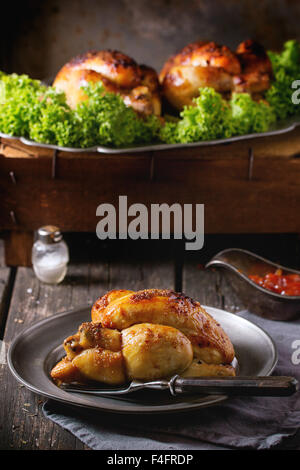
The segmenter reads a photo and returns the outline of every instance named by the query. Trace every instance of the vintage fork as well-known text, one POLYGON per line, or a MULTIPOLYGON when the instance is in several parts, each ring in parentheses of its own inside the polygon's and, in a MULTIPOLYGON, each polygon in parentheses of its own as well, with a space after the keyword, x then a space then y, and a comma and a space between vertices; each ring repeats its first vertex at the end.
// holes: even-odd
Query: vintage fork
POLYGON ((204 394, 238 396, 272 396, 276 397, 283 396, 289 396, 295 393, 298 389, 298 382, 294 377, 282 376, 250 377, 245 376, 231 377, 217 377, 183 378, 178 375, 174 375, 170 380, 164 379, 145 382, 139 381, 132 381, 127 386, 109 389, 103 389, 76 384, 63 384, 59 387, 68 392, 72 392, 92 395, 96 396, 117 395, 125 395, 142 389, 167 390, 174 396, 185 393, 196 394, 194 393, 204 394))

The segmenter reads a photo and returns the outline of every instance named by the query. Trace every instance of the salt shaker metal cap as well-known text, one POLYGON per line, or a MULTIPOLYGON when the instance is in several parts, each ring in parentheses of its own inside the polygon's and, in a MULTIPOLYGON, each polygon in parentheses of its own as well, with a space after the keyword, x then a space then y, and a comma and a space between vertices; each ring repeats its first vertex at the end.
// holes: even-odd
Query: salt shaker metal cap
POLYGON ((47 244, 50 244, 60 242, 63 238, 59 228, 57 226, 51 225, 45 225, 47 226, 40 227, 37 231, 37 239, 47 244))

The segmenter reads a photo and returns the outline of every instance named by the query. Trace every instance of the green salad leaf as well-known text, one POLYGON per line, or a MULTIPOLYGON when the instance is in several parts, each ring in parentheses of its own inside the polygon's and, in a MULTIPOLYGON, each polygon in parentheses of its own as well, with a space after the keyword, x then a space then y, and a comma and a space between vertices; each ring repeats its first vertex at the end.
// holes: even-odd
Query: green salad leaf
POLYGON ((176 123, 168 121, 161 131, 161 139, 168 143, 175 143, 205 141, 221 138, 227 138, 234 135, 240 135, 267 131, 270 125, 277 120, 273 108, 266 102, 262 101, 254 101, 248 93, 234 93, 232 97, 229 101, 224 100, 221 95, 211 88, 204 88, 199 90, 199 97, 193 100, 193 105, 187 106, 180 114, 181 119, 176 123))
POLYGON ((292 98, 293 91, 292 84, 295 80, 300 79, 300 45, 298 41, 294 40, 290 40, 285 43, 282 52, 278 53, 272 52, 268 52, 272 64, 274 76, 274 80, 271 85, 270 89, 266 93, 266 99, 273 108, 277 118, 277 120, 282 120, 290 116, 295 115, 300 113, 300 106, 293 103, 292 98))
POLYGON ((67 147, 76 147, 78 144, 78 137, 81 132, 78 121, 74 112, 69 107, 66 102, 64 93, 57 92, 53 87, 49 87, 39 96, 37 105, 36 106, 34 118, 31 119, 29 123, 29 136, 32 140, 49 144, 54 144, 67 147))
POLYGON ((0 128, 2 132, 11 135, 29 137, 29 124, 36 119, 36 112, 39 105, 39 97, 45 92, 46 88, 42 85, 40 81, 31 79, 27 76, 14 74, 9 75, 2 73, 0 77, 0 128))
POLYGON ((25 75, 19 76, 15 74, 10 75, 2 74, 0 78, 0 132, 15 136, 23 136, 39 142, 69 147, 80 147, 84 148, 99 145, 107 145, 118 147, 152 142, 158 139, 161 124, 158 118, 154 116, 143 118, 139 117, 131 108, 126 106, 119 95, 107 92, 101 83, 84 87, 88 100, 80 103, 74 111, 68 106, 64 93, 59 92, 53 88, 44 86, 37 80, 33 80, 25 75))
POLYGON ((205 141, 219 138, 230 137, 232 133, 231 111, 228 102, 223 99, 221 95, 212 88, 207 87, 199 90, 199 96, 193 100, 193 105, 185 106, 183 110, 180 114, 181 119, 177 123, 169 122, 164 127, 161 132, 161 138, 169 143, 185 143, 203 140, 205 141))
POLYGON ((101 145, 120 147, 151 142, 157 140, 160 127, 160 122, 158 118, 154 116, 143 118, 139 117, 131 107, 127 107, 120 95, 106 92, 102 84, 98 83, 84 88, 89 99, 79 104, 75 111, 76 116, 79 121, 82 133, 81 140, 82 147, 88 147, 96 144, 101 145))
POLYGON ((262 101, 254 101, 248 93, 234 93, 230 101, 233 135, 240 135, 253 133, 266 132, 272 123, 276 122, 276 116, 272 107, 266 102, 262 101))

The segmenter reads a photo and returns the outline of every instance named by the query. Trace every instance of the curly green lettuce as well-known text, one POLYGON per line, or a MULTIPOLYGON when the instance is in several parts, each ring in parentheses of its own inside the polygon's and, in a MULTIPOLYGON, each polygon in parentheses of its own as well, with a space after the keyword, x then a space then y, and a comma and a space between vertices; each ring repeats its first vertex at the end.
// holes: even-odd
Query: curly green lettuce
POLYGON ((230 101, 233 135, 241 135, 245 134, 266 132, 269 129, 270 125, 276 121, 276 116, 272 107, 266 102, 262 101, 254 101, 248 93, 234 93, 230 101))
POLYGON ((266 93, 266 99, 273 108, 278 120, 282 120, 290 116, 295 115, 300 113, 300 106, 293 103, 292 98, 293 91, 292 84, 295 80, 300 79, 300 45, 298 41, 294 40, 290 40, 284 44, 282 52, 278 53, 272 52, 267 52, 271 61, 274 75, 274 80, 271 85, 270 89, 266 93))
POLYGON ((86 147, 94 145, 104 145, 108 146, 121 147, 152 142, 158 139, 159 132, 161 124, 158 118, 154 116, 142 118, 137 115, 132 108, 126 106, 120 95, 112 93, 106 92, 101 82, 84 88, 86 94, 88 95, 89 99, 79 104, 75 111, 76 116, 80 124, 81 130, 81 146, 86 147))
POLYGON ((161 124, 158 118, 154 116, 143 118, 139 117, 133 110, 125 105, 121 97, 117 94, 106 92, 101 82, 95 85, 90 84, 84 89, 89 99, 80 103, 74 111, 67 105, 65 95, 51 87, 46 87, 37 80, 33 80, 25 75, 19 76, 15 74, 9 75, 1 74, 0 79, 0 132, 15 136, 23 136, 38 142, 63 146, 83 148, 99 145, 106 145, 118 147, 149 143, 158 139, 161 124))
POLYGON ((67 104, 64 93, 58 92, 50 86, 44 92, 44 93, 39 96, 34 118, 29 121, 29 138, 37 142, 57 145, 67 147, 75 147, 79 145, 81 132, 80 126, 75 114, 67 104))
POLYGON ((181 119, 177 123, 171 122, 166 123, 161 132, 161 139, 169 143, 186 143, 200 141, 205 141, 229 137, 233 134, 230 105, 223 99, 221 95, 212 88, 207 87, 199 90, 199 96, 193 100, 193 105, 185 106, 183 110, 180 114, 181 119))
POLYGON ((177 123, 171 122, 167 122, 161 131, 161 139, 168 143, 175 143, 205 141, 221 138, 227 138, 231 136, 262 132, 267 131, 270 125, 275 122, 276 118, 273 108, 263 101, 254 101, 249 94, 245 93, 240 94, 234 93, 230 101, 225 101, 220 94, 211 88, 204 88, 199 90, 200 96, 193 100, 193 105, 185 107, 181 114, 181 118, 177 123))
POLYGON ((31 79, 26 75, 20 75, 14 74, 8 75, 1 72, 0 81, 0 130, 4 133, 11 135, 29 137, 29 124, 37 119, 37 110, 40 106, 39 99, 46 89, 46 87, 42 85, 40 81, 31 79))

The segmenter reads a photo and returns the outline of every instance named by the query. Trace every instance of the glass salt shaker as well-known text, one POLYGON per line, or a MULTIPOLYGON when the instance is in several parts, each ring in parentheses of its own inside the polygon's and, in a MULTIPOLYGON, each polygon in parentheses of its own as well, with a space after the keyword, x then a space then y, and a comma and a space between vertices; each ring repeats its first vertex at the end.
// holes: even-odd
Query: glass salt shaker
POLYGON ((57 284, 63 280, 67 271, 67 266, 69 259, 69 251, 67 246, 58 227, 50 225, 41 227, 37 230, 35 242, 32 249, 32 262, 34 271, 38 279, 44 283, 57 284))

